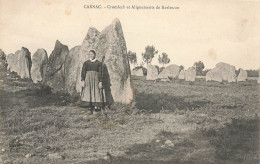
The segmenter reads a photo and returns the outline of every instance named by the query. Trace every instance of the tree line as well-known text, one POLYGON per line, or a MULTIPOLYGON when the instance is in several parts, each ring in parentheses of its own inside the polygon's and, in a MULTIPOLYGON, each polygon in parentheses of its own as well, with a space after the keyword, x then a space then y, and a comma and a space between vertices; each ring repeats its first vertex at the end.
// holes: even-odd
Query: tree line
MULTIPOLYGON (((134 65, 134 69, 138 69, 142 68, 145 75, 146 70, 147 69, 143 67, 144 64, 148 65, 152 63, 153 58, 157 55, 159 51, 152 45, 149 45, 145 47, 145 51, 142 54, 142 59, 143 61, 139 64, 141 65, 137 65, 137 59, 136 52, 128 51, 128 58, 130 62, 130 63, 134 65)), ((167 53, 163 52, 158 56, 158 61, 161 66, 162 67, 157 66, 157 67, 160 73, 163 69, 164 69, 166 65, 170 63, 171 61, 167 53)), ((203 62, 201 61, 197 61, 196 63, 195 61, 192 67, 195 68, 197 76, 206 76, 206 73, 211 70, 209 69, 205 69, 204 71, 205 66, 203 62)), ((248 77, 258 77, 259 75, 259 70, 246 70, 248 75, 248 77)), ((184 70, 185 69, 183 65, 181 65, 180 68, 180 70, 184 70)))
MULTIPOLYGON (((132 64, 136 67, 133 69, 138 69, 143 68, 144 62, 147 65, 151 64, 152 61, 156 54, 158 54, 159 51, 152 45, 149 45, 145 47, 145 51, 142 54, 142 58, 143 60, 138 67, 137 62, 137 57, 135 52, 129 51, 128 52, 128 58, 131 64, 132 64)), ((161 72, 165 67, 165 65, 169 64, 171 60, 170 59, 167 53, 163 52, 158 56, 158 61, 162 66, 163 67, 158 67, 159 72, 161 72)), ((197 73, 197 75, 201 75, 205 74, 203 71, 203 70, 205 67, 203 62, 199 61, 197 62, 195 62, 193 66, 195 69, 197 73)), ((182 64, 180 67, 180 70, 184 70, 184 66, 182 64)))

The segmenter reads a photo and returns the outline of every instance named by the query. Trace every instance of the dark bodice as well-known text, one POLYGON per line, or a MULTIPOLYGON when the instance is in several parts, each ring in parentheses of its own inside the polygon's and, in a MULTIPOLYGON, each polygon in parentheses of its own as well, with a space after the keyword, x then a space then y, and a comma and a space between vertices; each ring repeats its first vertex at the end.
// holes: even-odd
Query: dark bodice
POLYGON ((99 73, 99 81, 102 81, 102 64, 101 62, 97 60, 93 62, 89 60, 85 61, 87 62, 84 62, 82 69, 81 76, 81 80, 85 80, 86 75, 87 71, 95 71, 99 73))

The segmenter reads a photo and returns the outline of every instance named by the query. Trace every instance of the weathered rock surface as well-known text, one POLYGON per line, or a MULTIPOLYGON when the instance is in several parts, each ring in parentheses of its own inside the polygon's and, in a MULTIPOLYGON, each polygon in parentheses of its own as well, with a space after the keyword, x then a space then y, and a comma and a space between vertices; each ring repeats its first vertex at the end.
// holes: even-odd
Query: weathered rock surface
POLYGON ((158 79, 158 70, 156 66, 152 65, 148 65, 147 68, 147 75, 146 80, 154 80, 158 79))
POLYGON ((247 71, 246 71, 242 69, 241 70, 240 68, 239 73, 237 77, 237 82, 242 81, 246 81, 247 77, 247 71))
POLYGON ((69 51, 68 47, 62 44, 58 41, 56 41, 54 49, 49 57, 49 60, 48 60, 46 72, 43 79, 44 83, 51 87, 53 90, 53 92, 62 91, 62 92, 65 91, 65 75, 64 71, 65 65, 64 67, 66 57, 69 53, 69 51))
POLYGON ((8 66, 7 69, 12 72, 17 72, 18 68, 17 67, 19 66, 14 65, 17 63, 18 59, 17 59, 15 54, 11 53, 9 54, 8 54, 6 59, 7 59, 8 66))
POLYGON ((174 142, 173 144, 171 140, 166 140, 165 143, 165 145, 172 147, 174 147, 174 142))
POLYGON ((132 69, 131 71, 131 75, 138 76, 143 76, 144 74, 143 73, 143 69, 141 68, 139 69, 132 69))
POLYGON ((178 78, 179 79, 184 80, 185 78, 185 71, 183 70, 181 70, 179 75, 178 78))
POLYGON ((258 83, 260 83, 260 70, 259 72, 259 76, 257 82, 258 83))
POLYGON ((158 78, 162 79, 165 78, 165 79, 170 78, 177 78, 179 74, 180 70, 179 66, 174 64, 168 66, 159 74, 158 78))
POLYGON ((6 57, 7 59, 5 52, 4 54, 4 50, 3 52, 1 48, 0 50, 0 71, 6 71, 7 69, 7 64, 8 66, 7 62, 6 57))
POLYGON ((12 53, 7 56, 8 69, 12 72, 17 72, 17 73, 22 79, 25 78, 31 78, 30 70, 31 70, 32 63, 31 58, 31 54, 29 50, 27 48, 23 47, 22 46, 21 50, 16 51, 15 54, 12 54, 12 53))
POLYGON ((126 43, 125 41, 123 32, 120 21, 116 18, 112 23, 112 24, 107 27, 101 32, 95 45, 94 49, 96 49, 98 55, 98 59, 102 61, 103 59, 108 71, 110 77, 111 91, 115 102, 130 103, 133 99, 133 93, 131 76, 130 67, 127 55, 126 43))
POLYGON ((196 76, 196 72, 195 68, 191 67, 186 70, 185 71, 185 81, 195 81, 196 76))
POLYGON ((216 69, 213 68, 213 69, 207 72, 206 77, 206 81, 213 81, 222 82, 222 76, 220 72, 216 69))
POLYGON ((96 57, 99 61, 103 61, 105 69, 104 76, 105 80, 104 81, 104 86, 107 90, 106 89, 106 94, 111 94, 111 101, 126 103, 130 103, 133 99, 133 93, 131 75, 129 62, 127 57, 127 53, 126 44, 123 33, 120 21, 116 18, 112 23, 112 24, 108 26, 103 30, 99 32, 94 28, 90 28, 81 46, 79 54, 80 63, 78 66, 77 73, 76 92, 81 92, 81 75, 80 77, 82 67, 84 62, 88 59, 89 51, 93 48, 97 53, 96 57))
POLYGON ((208 72, 207 71, 206 77, 206 81, 216 81, 220 82, 224 81, 231 82, 236 82, 236 79, 235 66, 234 66, 224 63, 220 62, 222 63, 218 63, 215 68, 214 68, 208 72))
MULTIPOLYGON (((72 95, 77 94, 77 91, 76 86, 77 82, 78 70, 82 63, 81 59, 79 55, 80 55, 80 46, 76 46, 69 51, 69 55, 67 57, 65 61, 65 88, 68 93, 72 95)), ((79 90, 78 92, 80 92, 79 90)))
POLYGON ((34 83, 41 82, 46 71, 47 63, 48 63, 48 59, 47 52, 43 49, 38 49, 34 54, 32 57, 32 64, 31 73, 31 77, 34 83))
POLYGON ((52 153, 47 156, 51 159, 62 159, 62 156, 58 153, 52 153))

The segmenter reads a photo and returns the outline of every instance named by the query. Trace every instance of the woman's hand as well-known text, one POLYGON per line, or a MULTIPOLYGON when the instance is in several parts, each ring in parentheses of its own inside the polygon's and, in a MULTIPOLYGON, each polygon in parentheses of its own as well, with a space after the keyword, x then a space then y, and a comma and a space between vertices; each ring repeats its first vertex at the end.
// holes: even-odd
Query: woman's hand
POLYGON ((98 85, 99 89, 102 89, 103 87, 102 82, 99 82, 98 85))
POLYGON ((80 81, 80 86, 83 87, 84 87, 85 83, 84 81, 80 81))

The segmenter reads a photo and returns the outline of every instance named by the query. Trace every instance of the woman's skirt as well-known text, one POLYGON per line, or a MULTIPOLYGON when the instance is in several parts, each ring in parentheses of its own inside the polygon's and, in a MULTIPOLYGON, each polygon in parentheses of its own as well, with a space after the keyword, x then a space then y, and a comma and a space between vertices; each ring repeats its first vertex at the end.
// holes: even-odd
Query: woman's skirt
POLYGON ((83 90, 81 94, 81 99, 83 102, 87 102, 90 106, 97 106, 102 107, 106 101, 104 91, 104 89, 100 89, 98 85, 99 83, 99 73, 95 71, 87 71, 86 74, 85 82, 83 90))

